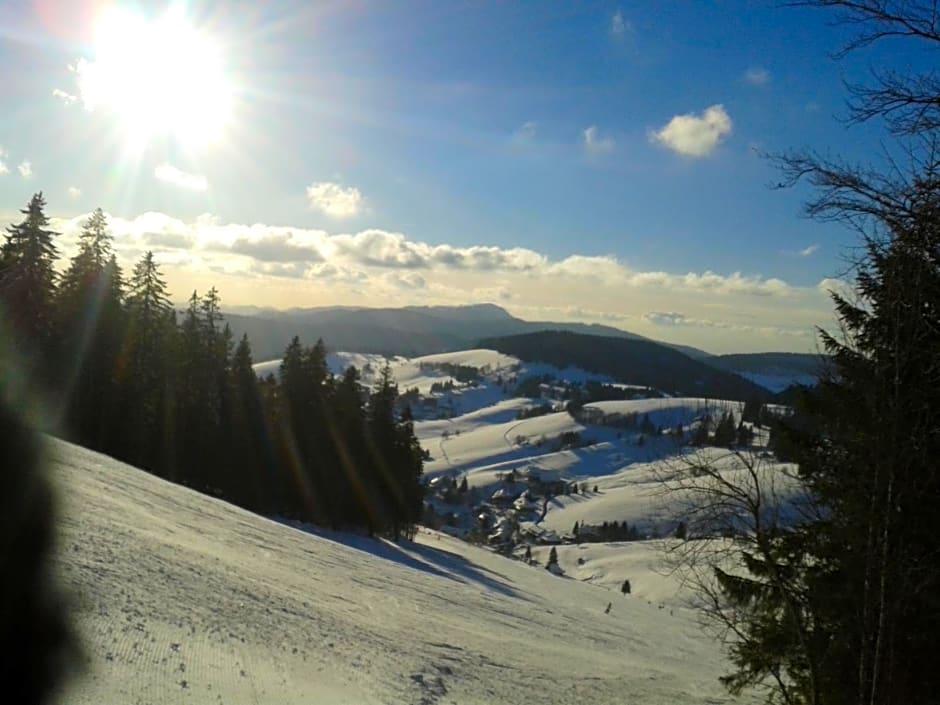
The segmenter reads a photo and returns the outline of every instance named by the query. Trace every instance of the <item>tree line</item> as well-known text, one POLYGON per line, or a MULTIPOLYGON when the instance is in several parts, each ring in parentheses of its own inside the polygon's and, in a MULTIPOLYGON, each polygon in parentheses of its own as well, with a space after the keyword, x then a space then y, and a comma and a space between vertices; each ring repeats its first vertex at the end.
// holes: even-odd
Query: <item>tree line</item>
POLYGON ((72 441, 110 455, 172 481, 228 500, 253 511, 339 528, 353 528, 398 535, 411 532, 422 511, 422 454, 407 407, 400 412, 397 386, 386 366, 373 389, 365 389, 355 367, 337 377, 329 373, 324 342, 305 348, 296 336, 285 351, 278 375, 258 380, 247 335, 236 342, 223 316, 218 290, 192 294, 184 312, 178 313, 171 304, 164 279, 152 252, 144 254, 126 278, 119 267, 105 214, 99 208, 83 223, 76 253, 62 273, 56 271, 58 252, 42 193, 36 193, 22 211, 23 220, 8 227, 0 252, 0 336, 7 343, 0 352, 1 383, 24 383, 44 393, 57 420, 57 432, 72 441))

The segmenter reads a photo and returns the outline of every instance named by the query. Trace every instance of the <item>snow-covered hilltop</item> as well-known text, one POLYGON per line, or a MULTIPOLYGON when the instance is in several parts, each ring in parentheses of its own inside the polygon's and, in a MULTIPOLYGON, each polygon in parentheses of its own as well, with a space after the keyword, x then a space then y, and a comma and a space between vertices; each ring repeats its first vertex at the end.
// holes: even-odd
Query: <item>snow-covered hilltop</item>
MULTIPOLYGON (((636 593, 626 598, 615 589, 552 576, 548 571, 424 530, 415 544, 398 545, 341 534, 314 534, 291 528, 169 483, 91 451, 52 440, 52 470, 64 501, 60 562, 90 659, 87 673, 68 688, 65 701, 72 703, 361 703, 710 703, 726 701, 716 679, 724 667, 717 645, 700 631, 694 614, 673 606, 677 587, 654 573, 649 555, 631 553, 628 566, 636 593)), ((605 566, 602 552, 580 566, 605 566)), ((574 556, 562 555, 561 563, 572 570, 574 556)), ((614 580, 622 568, 606 569, 614 580)))

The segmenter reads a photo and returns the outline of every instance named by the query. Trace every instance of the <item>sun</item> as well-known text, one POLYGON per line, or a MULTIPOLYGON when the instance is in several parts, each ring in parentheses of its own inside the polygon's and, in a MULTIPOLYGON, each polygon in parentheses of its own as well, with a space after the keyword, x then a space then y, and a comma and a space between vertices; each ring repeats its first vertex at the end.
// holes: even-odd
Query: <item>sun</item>
POLYGON ((192 148, 207 147, 220 140, 230 118, 232 103, 232 89, 224 70, 220 49, 209 37, 195 28, 180 11, 172 11, 154 20, 113 8, 102 15, 97 26, 94 60, 82 60, 76 68, 83 101, 88 110, 104 108, 116 115, 131 145, 142 147, 158 136, 172 137, 192 148))

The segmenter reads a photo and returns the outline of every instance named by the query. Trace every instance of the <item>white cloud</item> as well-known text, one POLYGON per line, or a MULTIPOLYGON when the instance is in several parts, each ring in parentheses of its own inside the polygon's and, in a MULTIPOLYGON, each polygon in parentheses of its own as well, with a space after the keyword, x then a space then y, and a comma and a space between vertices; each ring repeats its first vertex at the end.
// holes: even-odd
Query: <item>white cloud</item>
POLYGON ((763 86, 769 83, 771 77, 769 72, 767 69, 759 67, 751 67, 744 73, 744 80, 748 83, 754 86, 763 86))
POLYGON ((768 326, 738 323, 733 321, 721 321, 704 318, 691 317, 679 312, 646 312, 642 317, 646 322, 659 327, 672 327, 718 329, 725 331, 734 331, 742 333, 760 333, 766 335, 808 338, 813 335, 812 329, 806 328, 792 328, 776 326, 768 326))
POLYGON ((51 91, 53 96, 67 105, 71 105, 73 103, 77 100, 77 96, 76 96, 58 88, 56 88, 51 91))
POLYGON ((676 312, 648 312, 643 315, 644 319, 656 325, 667 325, 672 326, 687 325, 689 320, 684 314, 676 312))
POLYGON ((619 10, 612 16, 610 33, 618 37, 633 31, 632 23, 625 19, 621 11, 619 10))
POLYGON ((359 214, 364 206, 364 199, 360 191, 354 187, 345 187, 339 184, 330 182, 319 182, 309 185, 306 191, 308 199, 312 208, 316 209, 333 218, 341 219, 353 217, 359 214))
POLYGON ((23 160, 18 166, 17 168, 22 178, 27 179, 32 178, 33 174, 32 166, 30 160, 23 160))
POLYGON ((205 176, 200 174, 193 174, 179 169, 167 163, 162 163, 155 168, 154 175, 158 180, 186 189, 196 191, 206 191, 208 188, 208 182, 205 176))
POLYGON ((82 194, 81 189, 75 186, 69 186, 67 189, 67 194, 70 199, 75 200, 79 198, 82 194))
POLYGON ((226 247, 221 247, 233 253, 247 256, 265 262, 317 262, 322 261, 323 257, 317 245, 316 239, 304 238, 302 233, 298 235, 293 232, 284 230, 270 233, 258 232, 238 236, 226 247))
POLYGON ((817 244, 813 244, 798 251, 798 255, 802 257, 808 257, 812 255, 818 251, 820 246, 817 244))
POLYGON ((586 128, 583 132, 583 139, 585 148, 588 154, 592 156, 599 156, 611 152, 614 148, 616 143, 611 137, 601 137, 598 128, 592 125, 586 128))
POLYGON ((823 278, 817 285, 817 290, 823 293, 828 297, 833 293, 842 297, 850 299, 853 298, 854 288, 850 282, 841 279, 833 278, 823 278))
POLYGON ((390 273, 384 276, 384 280, 387 284, 395 288, 410 290, 419 290, 427 288, 427 282, 424 276, 414 271, 400 273, 390 273))
POLYGON ((9 173, 9 169, 7 165, 4 160, 7 154, 3 147, 0 145, 0 175, 3 175, 9 173))
POLYGON ((526 142, 534 140, 537 134, 538 124, 533 121, 528 121, 514 132, 513 136, 517 141, 526 142))
POLYGON ((732 120, 722 105, 717 104, 707 108, 699 117, 693 113, 675 116, 661 129, 650 133, 651 140, 683 156, 700 158, 710 155, 722 140, 732 133, 732 120))

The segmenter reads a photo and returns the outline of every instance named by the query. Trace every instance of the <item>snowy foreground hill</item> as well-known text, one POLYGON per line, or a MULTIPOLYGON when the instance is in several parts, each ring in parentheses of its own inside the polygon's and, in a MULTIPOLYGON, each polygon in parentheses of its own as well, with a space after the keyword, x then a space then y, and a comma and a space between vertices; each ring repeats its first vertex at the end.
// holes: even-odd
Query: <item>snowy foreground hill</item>
MULTIPOLYGON (((678 606, 675 585, 653 572, 654 556, 638 543, 631 550, 629 568, 635 594, 626 598, 610 587, 562 577, 435 533, 422 532, 415 544, 396 545, 349 535, 302 532, 174 485, 96 453, 51 440, 51 467, 62 498, 61 573, 74 599, 74 611, 89 659, 85 675, 72 682, 62 703, 264 703, 280 705, 316 703, 660 703, 667 704, 732 702, 716 681, 725 668, 718 645, 700 631, 695 614, 678 606)), ((564 550, 561 560, 571 572, 603 566, 608 554, 600 545, 585 549, 583 566, 564 550)))

